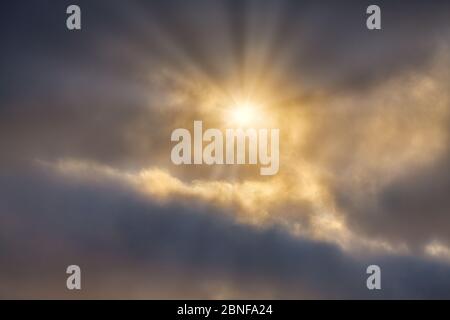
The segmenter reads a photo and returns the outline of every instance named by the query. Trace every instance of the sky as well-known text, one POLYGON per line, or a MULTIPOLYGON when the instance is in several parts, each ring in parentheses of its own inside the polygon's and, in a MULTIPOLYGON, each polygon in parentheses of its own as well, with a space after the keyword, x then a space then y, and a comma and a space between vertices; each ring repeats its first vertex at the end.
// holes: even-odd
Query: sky
POLYGON ((326 1, 276 0, 32 1, 17 0, 0 3, 0 298, 119 299, 450 299, 450 5, 449 1, 326 1), (172 148, 171 133, 178 128, 192 129, 194 119, 203 121, 204 127, 223 129, 240 126, 232 115, 237 105, 252 105, 252 114, 246 120, 251 127, 280 129, 280 171, 274 176, 260 176, 258 165, 174 165, 170 157, 172 148), (70 31, 66 28, 66 7, 72 3, 81 6, 82 30, 70 31), (70 291, 66 289, 67 265, 80 265, 82 272, 82 291, 70 291), (382 30, 368 30, 366 8, 375 3, 381 7, 382 30), (382 290, 366 289, 366 267, 380 265, 382 290))

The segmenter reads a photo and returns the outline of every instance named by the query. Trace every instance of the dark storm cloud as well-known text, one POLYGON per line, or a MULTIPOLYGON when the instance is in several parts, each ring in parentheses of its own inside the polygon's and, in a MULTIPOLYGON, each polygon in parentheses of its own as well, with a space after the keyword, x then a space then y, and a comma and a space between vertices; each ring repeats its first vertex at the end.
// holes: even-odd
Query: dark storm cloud
POLYGON ((0 206, 2 247, 0 259, 2 285, 0 293, 1 297, 71 297, 65 290, 65 267, 70 264, 80 264, 85 275, 82 294, 86 297, 162 297, 166 296, 195 298, 211 297, 212 293, 205 289, 208 283, 225 283, 232 291, 231 296, 246 297, 265 296, 280 298, 345 298, 381 298, 449 298, 449 266, 409 257, 391 256, 368 257, 357 259, 342 252, 333 246, 290 236, 276 228, 258 230, 234 223, 219 211, 193 203, 162 206, 134 194, 121 187, 101 180, 94 184, 64 181, 40 168, 29 169, 17 173, 2 173, 0 179, 0 192, 5 197, 0 206), (383 269, 383 291, 375 294, 365 288, 365 267, 372 263, 378 263, 383 269), (156 291, 160 286, 173 292, 156 291))

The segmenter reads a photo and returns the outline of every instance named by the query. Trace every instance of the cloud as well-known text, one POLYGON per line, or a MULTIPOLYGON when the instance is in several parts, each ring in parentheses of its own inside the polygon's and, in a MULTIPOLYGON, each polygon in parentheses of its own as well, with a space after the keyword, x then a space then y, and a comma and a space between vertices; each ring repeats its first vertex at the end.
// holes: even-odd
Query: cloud
POLYGON ((446 297, 450 223, 448 217, 449 163, 449 12, 448 1, 381 2, 383 31, 370 33, 365 27, 365 2, 328 2, 319 5, 314 1, 168 1, 110 1, 106 4, 79 1, 83 14, 83 30, 79 33, 67 33, 64 17, 66 2, 30 4, 19 0, 6 6, 7 17, 0 19, 2 50, 0 82, 0 186, 4 201, 0 205, 2 267, 8 275, 2 296, 30 292, 30 296, 65 296, 59 284, 64 282, 63 267, 75 258, 88 267, 88 283, 96 283, 85 293, 93 297, 120 294, 119 288, 134 283, 122 296, 185 297, 374 297, 364 289, 364 266, 374 260, 387 267, 387 290, 375 297, 446 297), (237 99, 254 99, 267 126, 281 128, 281 167, 278 176, 263 179, 251 166, 197 167, 174 166, 170 161, 170 134, 174 128, 190 128, 194 120, 203 119, 207 127, 225 128, 227 110, 237 99), (47 291, 41 288, 41 276, 48 281, 47 291))
POLYGON ((288 235, 277 227, 257 229, 236 223, 220 210, 191 202, 185 203, 174 201, 163 205, 143 197, 121 184, 113 184, 102 179, 89 183, 64 179, 40 168, 26 172, 2 175, 0 183, 1 192, 10 200, 1 206, 2 246, 7 249, 1 253, 2 296, 24 298, 71 297, 64 288, 66 264, 79 264, 83 271, 83 290, 78 297, 99 298, 110 297, 131 298, 159 298, 163 297, 198 298, 247 298, 251 297, 290 298, 362 298, 407 298, 448 298, 448 265, 404 256, 369 256, 356 258, 331 245, 288 235), (385 272, 382 293, 371 293, 365 287, 365 264, 379 263, 385 272))
MULTIPOLYGON (((350 229, 365 234, 374 239, 385 239, 391 243, 404 244, 414 250, 419 251, 434 241, 440 241, 448 247, 448 202, 445 195, 449 187, 449 133, 448 120, 450 108, 447 77, 438 70, 443 66, 449 65, 446 58, 425 74, 414 74, 404 79, 400 85, 390 83, 373 97, 369 98, 370 103, 377 103, 369 117, 353 119, 358 127, 351 130, 343 130, 344 134, 353 134, 353 138, 346 136, 353 141, 351 157, 344 157, 340 168, 345 168, 345 175, 337 175, 333 186, 336 203, 347 216, 350 229)), ((331 153, 336 156, 348 153, 331 153)), ((448 51, 444 51, 444 57, 448 57, 448 51)), ((348 148, 345 144, 340 148, 348 148)))
POLYGON ((377 190, 370 199, 359 199, 360 202, 352 202, 346 196, 345 205, 351 214, 354 226, 375 237, 387 238, 394 242, 406 242, 416 249, 420 249, 437 240, 446 246, 450 246, 450 239, 447 232, 450 225, 450 221, 447 213, 450 208, 447 193, 450 181, 448 162, 449 158, 445 157, 437 163, 423 167, 412 173, 404 173, 401 177, 377 190))

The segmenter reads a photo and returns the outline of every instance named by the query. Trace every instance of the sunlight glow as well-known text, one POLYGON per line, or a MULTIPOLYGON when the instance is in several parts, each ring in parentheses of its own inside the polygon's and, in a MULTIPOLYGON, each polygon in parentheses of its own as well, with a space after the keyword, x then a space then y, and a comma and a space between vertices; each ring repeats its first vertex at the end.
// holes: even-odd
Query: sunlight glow
POLYGON ((232 122, 240 126, 248 126, 252 124, 257 118, 258 115, 255 106, 250 103, 244 103, 240 104, 236 104, 232 110, 231 113, 232 122))

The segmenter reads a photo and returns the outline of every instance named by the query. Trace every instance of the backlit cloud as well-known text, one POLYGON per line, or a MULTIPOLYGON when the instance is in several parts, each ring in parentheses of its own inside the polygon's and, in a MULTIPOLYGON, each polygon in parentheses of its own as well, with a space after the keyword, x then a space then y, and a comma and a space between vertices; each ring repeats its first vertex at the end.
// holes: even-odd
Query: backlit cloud
POLYGON ((0 205, 1 282, 6 284, 0 296, 35 297, 66 296, 58 286, 60 269, 77 258, 88 266, 87 277, 93 283, 83 294, 88 297, 186 297, 231 298, 235 297, 306 298, 448 297, 450 235, 450 146, 449 142, 450 90, 450 12, 448 2, 427 3, 418 1, 383 3, 383 31, 370 33, 365 27, 365 2, 329 3, 319 6, 313 1, 167 1, 111 1, 107 4, 79 1, 85 16, 81 33, 67 33, 62 13, 66 2, 43 1, 39 6, 44 13, 37 18, 35 7, 21 0, 7 6, 8 17, 1 19, 2 49, 0 85, 0 188, 3 200, 0 205), (171 160, 171 133, 178 128, 192 129, 194 120, 200 120, 206 128, 226 129, 235 126, 280 129, 280 169, 275 176, 261 176, 257 165, 175 166, 171 160), (365 265, 380 264, 386 272, 383 293, 372 295, 365 287, 365 265))

